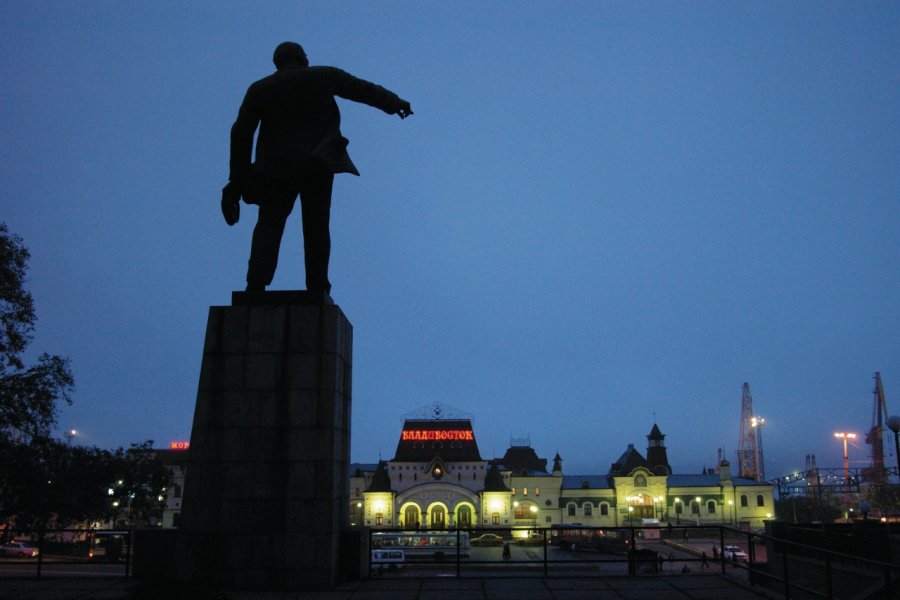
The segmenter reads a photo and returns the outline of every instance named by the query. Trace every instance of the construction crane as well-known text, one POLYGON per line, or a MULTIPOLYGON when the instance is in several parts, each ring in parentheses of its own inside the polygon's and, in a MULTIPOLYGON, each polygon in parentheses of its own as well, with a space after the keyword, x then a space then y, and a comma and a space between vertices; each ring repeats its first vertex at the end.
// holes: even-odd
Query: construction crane
POLYGON ((863 469, 862 474, 865 480, 872 483, 882 484, 886 482, 886 472, 884 460, 884 449, 883 440, 884 422, 888 416, 883 385, 879 371, 874 374, 875 386, 873 393, 873 409, 872 426, 866 436, 866 442, 871 448, 871 465, 863 469))
POLYGON ((760 480, 762 471, 759 464, 760 454, 758 444, 758 431, 754 423, 758 422, 754 417, 749 383, 744 382, 742 390, 742 405, 740 431, 740 436, 737 453, 738 457, 739 477, 754 480, 760 480))

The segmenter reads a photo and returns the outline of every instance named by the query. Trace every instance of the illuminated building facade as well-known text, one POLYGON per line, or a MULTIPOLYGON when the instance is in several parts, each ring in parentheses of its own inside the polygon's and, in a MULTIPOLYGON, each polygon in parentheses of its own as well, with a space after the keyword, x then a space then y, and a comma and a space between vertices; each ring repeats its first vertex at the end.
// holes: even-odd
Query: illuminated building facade
POLYGON ((676 525, 733 525, 748 529, 762 528, 764 521, 774 517, 773 485, 732 476, 727 460, 703 474, 672 474, 668 461, 663 435, 655 423, 649 435, 646 458, 631 444, 605 475, 565 475, 560 455, 555 456, 549 472, 546 458, 540 458, 528 443, 513 442, 502 458, 487 460, 481 457, 470 418, 448 414, 444 406, 435 405, 430 416, 419 415, 405 420, 393 459, 377 463, 350 465, 350 526, 413 529, 441 529, 485 527, 522 528, 523 536, 529 527, 548 527, 555 524, 577 524, 602 527, 641 525, 646 518, 676 525))

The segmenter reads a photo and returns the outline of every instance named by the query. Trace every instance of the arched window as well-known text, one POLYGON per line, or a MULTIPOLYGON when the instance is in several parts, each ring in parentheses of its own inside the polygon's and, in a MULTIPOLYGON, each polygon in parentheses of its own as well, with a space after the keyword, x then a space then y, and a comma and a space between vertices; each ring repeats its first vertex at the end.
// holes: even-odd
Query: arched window
POLYGON ((608 516, 609 512, 609 504, 604 502, 600 504, 600 515, 603 516, 608 516))
POLYGON ((760 494, 761 495, 757 495, 756 502, 757 500, 757 507, 764 507, 765 505, 765 501, 764 496, 760 494))
POLYGON ((525 519, 531 518, 530 509, 530 505, 525 503, 521 503, 515 507, 515 518, 520 520, 525 519))
POLYGON ((707 512, 710 514, 714 514, 716 511, 716 502, 712 500, 711 500, 707 502, 707 512))
POLYGON ((674 502, 674 506, 676 515, 684 514, 683 513, 683 502, 679 501, 674 502))
POLYGON ((576 505, 573 503, 569 503, 567 506, 567 512, 568 516, 572 517, 576 516, 576 505))
POLYGON ((458 508, 457 515, 457 527, 462 528, 467 528, 471 527, 472 521, 472 512, 469 506, 463 505, 458 508))
POLYGON ((745 508, 749 506, 748 497, 747 495, 741 495, 740 500, 740 506, 745 508))
POLYGON ((700 513, 700 503, 695 500, 691 502, 691 510, 692 514, 696 514, 699 515, 700 513))
POLYGON ((593 508, 592 504, 588 503, 587 503, 583 505, 583 513, 585 517, 591 517, 593 512, 593 508))

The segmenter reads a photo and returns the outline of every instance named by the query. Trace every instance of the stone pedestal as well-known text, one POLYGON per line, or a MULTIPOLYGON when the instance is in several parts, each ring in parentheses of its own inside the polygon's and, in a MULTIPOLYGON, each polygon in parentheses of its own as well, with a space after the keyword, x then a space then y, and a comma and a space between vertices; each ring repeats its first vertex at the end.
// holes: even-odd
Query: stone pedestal
POLYGON ((313 297, 306 292, 235 292, 231 306, 210 308, 187 467, 176 561, 179 576, 229 589, 329 589, 337 583, 340 534, 347 514, 350 437, 352 326, 328 296, 313 297))

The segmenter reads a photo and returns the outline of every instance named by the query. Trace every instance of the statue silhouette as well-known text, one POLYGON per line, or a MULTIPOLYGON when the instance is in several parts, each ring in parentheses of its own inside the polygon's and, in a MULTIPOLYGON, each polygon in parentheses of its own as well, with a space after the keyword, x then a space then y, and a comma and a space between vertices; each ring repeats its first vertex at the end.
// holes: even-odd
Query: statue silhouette
POLYGON ((247 275, 247 291, 263 291, 273 280, 285 224, 299 194, 301 204, 307 290, 327 294, 331 288, 327 273, 331 247, 329 225, 333 178, 336 173, 359 174, 346 149, 349 142, 340 132, 340 115, 335 96, 370 105, 402 119, 413 114, 409 103, 387 89, 333 67, 310 66, 303 48, 295 42, 284 42, 275 49, 273 60, 276 72, 252 84, 246 94, 231 132, 230 176, 222 195, 222 210, 227 224, 232 225, 239 220, 240 199, 259 206, 258 219, 254 229, 247 275), (253 137, 258 128, 255 161, 251 164, 253 137))

